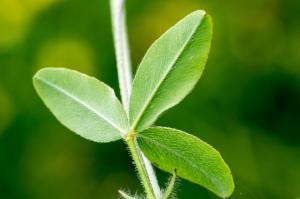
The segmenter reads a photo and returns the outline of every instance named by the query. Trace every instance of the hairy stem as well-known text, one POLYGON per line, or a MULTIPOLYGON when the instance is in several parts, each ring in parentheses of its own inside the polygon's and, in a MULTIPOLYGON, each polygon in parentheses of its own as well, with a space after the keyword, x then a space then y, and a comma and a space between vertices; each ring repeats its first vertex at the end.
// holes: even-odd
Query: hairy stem
POLYGON ((152 185, 151 185, 149 176, 145 168, 145 166, 143 163, 143 158, 139 148, 136 142, 136 139, 134 135, 133 136, 129 136, 127 140, 127 144, 130 151, 138 172, 140 174, 139 176, 142 183, 145 189, 146 194, 148 199, 156 199, 156 197, 153 188, 152 190, 152 185))
MULTIPOLYGON (((112 22, 114 38, 115 49, 116 53, 118 74, 119 84, 123 106, 128 115, 129 109, 129 102, 131 91, 132 85, 132 76, 131 65, 130 52, 128 42, 127 30, 126 23, 125 0, 111 0, 111 8, 112 22)), ((139 175, 142 180, 142 176, 146 176, 143 183, 145 190, 149 196, 149 197, 153 195, 154 199, 161 197, 161 193, 154 170, 149 160, 147 159, 139 148, 138 144, 134 140, 129 147, 131 152, 133 157, 139 157, 133 159, 137 167, 140 165, 141 169, 138 169, 139 175)))
POLYGON ((134 199, 136 198, 132 197, 125 192, 120 190, 119 189, 119 194, 125 199, 134 199))
POLYGON ((166 189, 162 198, 163 199, 169 199, 173 191, 175 185, 176 179, 176 171, 174 171, 169 183, 166 189))

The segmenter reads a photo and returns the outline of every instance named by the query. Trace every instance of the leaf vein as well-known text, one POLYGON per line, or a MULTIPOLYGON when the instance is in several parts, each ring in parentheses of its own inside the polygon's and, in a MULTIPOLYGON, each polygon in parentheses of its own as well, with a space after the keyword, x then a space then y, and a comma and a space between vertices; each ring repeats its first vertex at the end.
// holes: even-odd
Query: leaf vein
MULTIPOLYGON (((213 185, 218 184, 217 180, 212 176, 208 175, 208 173, 204 171, 201 167, 199 167, 191 161, 178 153, 171 150, 166 146, 157 142, 154 140, 148 137, 144 136, 140 134, 138 136, 143 138, 144 139, 145 139, 152 143, 152 144, 162 148, 166 151, 167 151, 171 154, 175 154, 173 155, 178 157, 178 158, 183 160, 190 164, 192 167, 200 171, 213 185)), ((222 189, 221 187, 222 191, 224 191, 223 188, 222 189)), ((177 167, 176 169, 178 169, 177 167)))
POLYGON ((50 87, 67 96, 74 100, 76 102, 80 104, 87 109, 101 118, 108 123, 119 132, 120 132, 120 134, 124 135, 127 134, 109 119, 102 114, 100 113, 89 105, 87 104, 77 97, 71 94, 71 93, 60 87, 59 87, 51 82, 44 79, 40 77, 35 77, 39 80, 50 87))
MULTIPOLYGON (((135 121, 132 126, 133 131, 134 130, 142 118, 145 111, 151 103, 152 100, 159 89, 164 81, 166 80, 172 69, 172 68, 177 62, 181 55, 184 51, 192 38, 195 34, 197 30, 201 24, 203 17, 196 27, 191 33, 187 39, 184 43, 182 47, 177 54, 174 59, 168 67, 168 68, 164 74, 163 73, 162 79, 161 79, 148 99, 138 115, 139 115, 135 121)), ((165 33, 166 35, 170 30, 165 33)))

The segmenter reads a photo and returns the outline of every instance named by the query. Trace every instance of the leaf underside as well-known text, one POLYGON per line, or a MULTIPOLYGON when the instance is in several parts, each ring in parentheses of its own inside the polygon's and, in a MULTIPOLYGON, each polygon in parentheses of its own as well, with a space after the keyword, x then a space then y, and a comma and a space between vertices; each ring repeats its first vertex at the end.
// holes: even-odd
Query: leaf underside
POLYGON ((203 11, 196 11, 186 17, 170 29, 157 40, 148 50, 139 67, 133 83, 132 93, 130 103, 130 122, 134 130, 140 131, 148 127, 155 122, 157 118, 161 113, 179 103, 193 88, 199 79, 206 63, 210 47, 212 32, 212 23, 210 17, 203 11))
POLYGON ((178 176, 200 185, 208 189, 217 195, 224 198, 229 196, 232 194, 234 187, 233 179, 229 168, 220 155, 213 147, 202 141, 199 138, 175 129, 160 127, 152 127, 138 134, 138 142, 141 149, 149 160, 157 167, 163 170, 172 173, 175 169, 178 176))
POLYGON ((97 142, 109 142, 121 139, 123 135, 128 132, 129 124, 125 111, 123 109, 121 104, 116 97, 113 90, 109 87, 96 79, 72 70, 60 68, 46 68, 39 71, 33 78, 34 85, 36 90, 46 105, 61 123, 79 135, 87 139, 97 142))

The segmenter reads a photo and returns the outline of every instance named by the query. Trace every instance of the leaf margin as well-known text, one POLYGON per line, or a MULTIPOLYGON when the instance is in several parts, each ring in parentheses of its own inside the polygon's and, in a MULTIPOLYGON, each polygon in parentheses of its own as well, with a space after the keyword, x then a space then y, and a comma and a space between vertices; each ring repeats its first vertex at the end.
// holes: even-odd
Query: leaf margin
POLYGON ((114 90, 109 86, 96 78, 72 69, 59 67, 46 67, 37 71, 32 78, 33 86, 39 97, 43 103, 47 108, 51 114, 55 117, 58 122, 71 131, 83 138, 92 141, 100 143, 106 143, 116 141, 121 139, 125 137, 130 128, 129 120, 125 112, 121 103, 116 96, 114 90), (42 92, 45 92, 39 87, 41 83, 53 89, 57 89, 57 92, 61 92, 72 99, 79 104, 80 104, 92 112, 96 115, 100 117, 111 125, 117 130, 120 135, 114 138, 109 141, 102 141, 88 137, 83 136, 82 134, 77 132, 69 126, 64 123, 62 119, 57 116, 52 109, 43 95, 42 92), (95 110, 89 105, 87 105, 82 101, 71 95, 72 94, 62 88, 60 88, 54 84, 42 78, 43 74, 48 72, 57 72, 74 74, 79 77, 84 78, 80 81, 86 80, 87 81, 93 81, 99 88, 100 86, 112 97, 113 103, 117 104, 119 110, 124 112, 122 117, 126 116, 125 120, 127 120, 127 129, 122 130, 121 127, 116 127, 118 126, 95 110))
MULTIPOLYGON (((232 173, 228 165, 224 160, 219 152, 213 147, 207 143, 196 136, 177 129, 168 127, 154 126, 156 127, 151 127, 137 134, 137 141, 141 149, 148 159, 152 162, 154 166, 169 173, 172 173, 172 171, 176 170, 177 176, 192 182, 206 188, 220 197, 225 198, 231 196, 234 190, 235 186, 233 178, 232 173), (223 165, 226 170, 226 174, 223 175, 228 177, 228 190, 226 191, 222 188, 219 190, 214 190, 210 187, 208 187, 204 185, 203 184, 190 179, 185 176, 182 176, 180 172, 181 172, 179 168, 174 165, 173 166, 170 170, 161 167, 164 167, 159 163, 156 161, 154 161, 152 155, 149 155, 149 151, 147 151, 145 146, 143 145, 143 141, 141 141, 141 137, 145 137, 145 132, 150 131, 148 130, 153 131, 157 130, 157 129, 174 131, 172 132, 176 133, 179 133, 201 142, 201 144, 205 145, 215 152, 215 154, 223 164, 223 165)), ((154 151, 153 146, 152 147, 152 151, 154 151)))
POLYGON ((136 72, 135 77, 133 81, 132 92, 130 97, 129 118, 130 123, 131 127, 131 131, 141 131, 147 128, 153 124, 157 120, 160 115, 178 104, 188 96, 194 88, 201 77, 208 59, 208 56, 210 51, 213 31, 213 24, 211 16, 203 10, 196 10, 183 18, 170 28, 151 44, 143 58, 136 72), (180 56, 185 52, 187 45, 189 45, 193 37, 206 19, 209 31, 208 35, 208 45, 206 51, 208 52, 204 56, 204 60, 201 67, 201 72, 200 70, 199 75, 196 80, 193 84, 185 93, 185 94, 177 99, 177 101, 170 103, 170 105, 162 109, 164 110, 159 111, 149 125, 141 129, 137 127, 143 118, 143 114, 147 111, 147 107, 151 105, 151 102, 157 93, 154 92, 150 98, 150 100, 147 104, 145 108, 138 114, 139 116, 135 119, 132 118, 132 100, 134 96, 134 87, 137 81, 137 77, 140 73, 143 63, 147 56, 150 51, 170 32, 179 24, 184 22, 184 20, 197 14, 202 15, 202 17, 198 24, 194 30, 193 34, 191 34, 189 39, 187 40, 185 45, 181 52, 176 59, 172 67, 170 67, 163 80, 155 90, 158 91, 162 84, 167 78, 168 80, 168 76, 172 71, 173 67, 176 63, 180 56))

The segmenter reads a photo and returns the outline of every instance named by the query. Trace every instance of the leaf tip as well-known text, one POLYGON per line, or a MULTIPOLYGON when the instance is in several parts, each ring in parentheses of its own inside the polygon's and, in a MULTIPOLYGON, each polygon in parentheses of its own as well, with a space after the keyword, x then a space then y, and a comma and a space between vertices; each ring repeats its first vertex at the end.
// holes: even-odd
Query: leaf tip
POLYGON ((205 16, 206 15, 206 11, 204 10, 197 10, 191 13, 191 15, 205 16))
POLYGON ((50 68, 43 68, 41 69, 40 69, 33 75, 32 80, 33 84, 35 89, 37 90, 37 85, 40 78, 43 74, 43 73, 49 69, 50 68))
POLYGON ((37 85, 40 74, 43 69, 39 70, 33 75, 32 80, 33 86, 36 91, 37 89, 37 85))
POLYGON ((55 69, 54 68, 44 67, 46 68, 42 68, 37 71, 33 76, 33 80, 36 79, 38 79, 39 75, 40 76, 47 71, 51 69, 55 69))
POLYGON ((230 197, 233 193, 235 188, 233 177, 231 173, 230 173, 228 177, 229 177, 229 179, 227 189, 222 189, 218 195, 217 193, 218 197, 219 195, 220 197, 225 199, 230 197))

